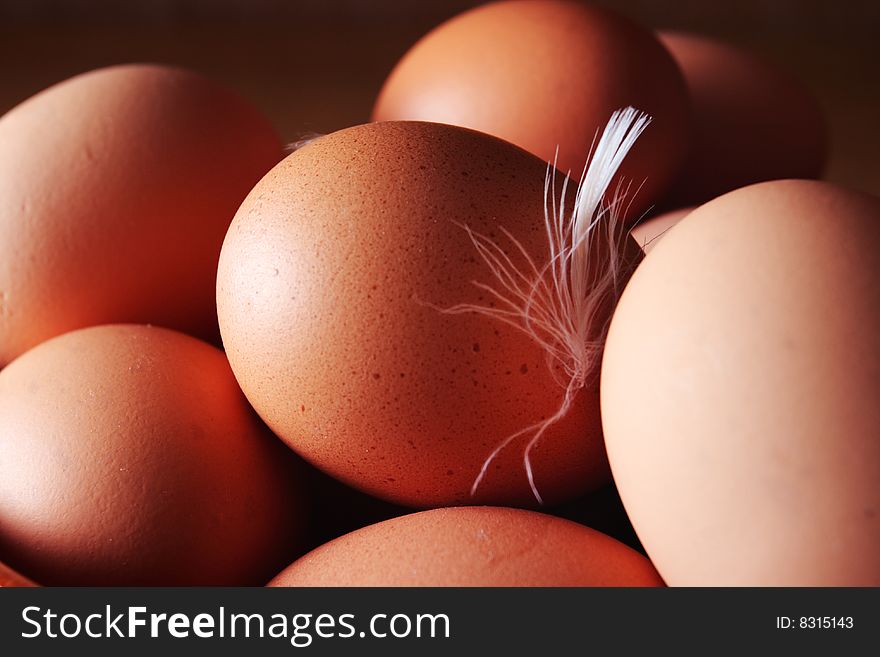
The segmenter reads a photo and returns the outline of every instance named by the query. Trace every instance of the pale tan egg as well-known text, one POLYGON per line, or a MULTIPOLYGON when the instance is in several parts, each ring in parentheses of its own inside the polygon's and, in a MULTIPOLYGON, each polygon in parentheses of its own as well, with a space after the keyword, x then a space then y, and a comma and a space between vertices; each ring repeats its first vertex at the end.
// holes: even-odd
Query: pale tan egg
POLYGON ((652 250, 663 236, 674 226, 691 212, 695 208, 681 208, 650 217, 641 222, 632 229, 630 234, 646 254, 652 250))
POLYGON ((612 472, 628 515, 646 551, 668 585, 757 586, 880 586, 880 267, 880 199, 826 183, 792 180, 762 183, 731 192, 694 210, 660 241, 632 276, 613 317, 602 367, 601 391, 603 424, 612 472))

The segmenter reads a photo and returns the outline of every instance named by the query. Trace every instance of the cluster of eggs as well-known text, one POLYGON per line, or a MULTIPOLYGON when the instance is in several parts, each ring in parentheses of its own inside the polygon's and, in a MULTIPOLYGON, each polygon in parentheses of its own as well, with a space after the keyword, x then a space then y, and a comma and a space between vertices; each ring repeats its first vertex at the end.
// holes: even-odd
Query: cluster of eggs
POLYGON ((511 0, 469 10, 425 35, 395 67, 378 96, 371 122, 319 137, 288 154, 266 118, 239 97, 194 73, 162 66, 126 64, 76 76, 29 99, 0 119, 0 562, 0 585, 58 584, 119 585, 879 585, 880 559, 880 199, 817 180, 826 157, 823 118, 808 94, 783 73, 737 48, 692 35, 652 32, 610 11, 568 0, 511 0), (416 510, 335 538, 303 556, 315 520, 350 500, 320 488, 316 471, 380 500, 416 510), (613 480, 647 556, 583 524, 537 511, 593 492, 613 480))

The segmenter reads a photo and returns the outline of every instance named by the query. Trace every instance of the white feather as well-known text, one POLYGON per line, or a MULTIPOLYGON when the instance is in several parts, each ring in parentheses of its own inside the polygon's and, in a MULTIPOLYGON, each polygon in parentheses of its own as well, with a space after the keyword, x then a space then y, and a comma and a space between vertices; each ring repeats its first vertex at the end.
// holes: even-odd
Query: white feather
POLYGON ((555 196, 557 170, 554 162, 548 164, 544 188, 544 215, 549 257, 547 265, 539 269, 534 259, 505 228, 499 228, 524 259, 525 267, 519 267, 492 238, 464 226, 475 248, 496 279, 494 286, 479 282, 473 283, 496 300, 496 305, 460 304, 440 311, 452 314, 476 312, 491 317, 526 333, 546 351, 551 372, 561 366, 566 378, 559 382, 565 391, 555 414, 502 439, 486 458, 472 486, 471 495, 475 494, 495 458, 516 439, 527 434, 531 436, 524 450, 523 463, 530 487, 539 504, 543 502, 534 480, 530 454, 547 429, 567 414, 578 391, 597 375, 609 319, 599 316, 619 295, 625 268, 622 250, 624 235, 623 218, 629 187, 620 185, 610 194, 610 186, 624 159, 651 121, 651 116, 629 106, 613 113, 598 142, 594 142, 578 184, 573 208, 569 211, 564 204, 571 174, 564 176, 559 201, 555 196))

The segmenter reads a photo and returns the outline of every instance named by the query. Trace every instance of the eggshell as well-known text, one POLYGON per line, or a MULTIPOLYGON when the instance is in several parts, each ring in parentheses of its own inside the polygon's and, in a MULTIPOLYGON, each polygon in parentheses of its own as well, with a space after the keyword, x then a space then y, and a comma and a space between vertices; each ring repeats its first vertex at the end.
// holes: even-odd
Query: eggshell
MULTIPOLYGON (((508 437, 556 413, 564 399, 563 371, 548 365, 547 353, 532 337, 505 322, 477 313, 447 314, 442 311, 462 303, 503 303, 473 283, 498 284, 463 226, 488 235, 528 272, 522 255, 502 231, 507 229, 540 269, 549 258, 543 211, 545 164, 528 153, 493 137, 453 126, 414 122, 386 122, 355 127, 328 135, 293 153, 263 178, 240 207, 224 243, 218 274, 218 309, 224 345, 239 383, 258 413, 281 438, 317 467, 360 490, 396 503, 417 506, 444 506, 475 501, 511 505, 535 504, 524 469, 524 449, 531 435, 524 433, 499 454, 473 498, 469 492, 489 454, 508 437)), ((609 480, 598 412, 598 395, 594 379, 576 394, 570 411, 547 431, 532 453, 536 485, 547 504, 570 498, 609 480)), ((611 313, 606 303, 596 327, 611 313)))
POLYGON ((244 100, 195 73, 162 66, 124 64, 79 75, 35 95, 0 119, 0 368, 37 343, 71 329, 112 322, 146 322, 164 325, 211 339, 218 337, 213 289, 220 246, 234 212, 254 183, 281 158, 281 144, 269 122, 244 100))
POLYGON ((0 552, 0 558, 48 585, 251 585, 261 583, 293 556, 303 527, 303 510, 293 455, 265 429, 244 399, 221 351, 200 341, 166 329, 127 325, 85 328, 45 342, 0 371, 0 552))
POLYGON ((808 181, 773 181, 736 190, 697 209, 674 228, 645 259, 632 278, 613 317, 602 367, 602 414, 611 465, 624 505, 649 556, 669 585, 828 586, 880 586, 880 339, 880 199, 824 183, 808 181))
POLYGON ((662 586, 663 582, 647 559, 617 541, 582 525, 536 512, 494 507, 461 507, 430 510, 396 518, 355 531, 320 547, 296 561, 271 581, 269 586, 462 586, 662 586))
POLYGON ((690 153, 663 205, 670 208, 700 204, 736 188, 762 181, 786 178, 816 178, 820 176, 827 156, 827 127, 821 108, 808 90, 788 72, 741 48, 702 36, 672 32, 661 32, 658 36, 682 69, 693 105, 694 133, 690 153))
POLYGON ((2 563, 0 563, 0 588, 9 587, 35 587, 37 585, 2 563))
POLYGON ((651 251, 665 234, 683 218, 693 211, 694 207, 690 207, 670 211, 651 217, 635 226, 631 232, 631 236, 642 248, 646 254, 651 251))
POLYGON ((621 176, 641 188, 633 200, 630 215, 634 220, 664 191, 681 164, 688 145, 690 125, 689 107, 684 81, 673 60, 652 33, 610 10, 578 2, 522 0, 487 4, 464 13, 444 23, 422 38, 399 62, 386 81, 374 109, 374 120, 404 119, 434 121, 470 127, 511 141, 547 161, 555 161, 557 145, 559 169, 581 173, 595 136, 616 109, 632 105, 653 115, 654 121, 621 169, 621 176))

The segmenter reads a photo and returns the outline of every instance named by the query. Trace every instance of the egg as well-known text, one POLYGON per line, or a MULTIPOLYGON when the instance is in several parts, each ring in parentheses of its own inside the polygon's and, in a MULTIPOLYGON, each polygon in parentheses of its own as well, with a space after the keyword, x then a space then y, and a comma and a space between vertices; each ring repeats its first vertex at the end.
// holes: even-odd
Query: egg
POLYGON ((37 585, 2 563, 0 563, 0 588, 9 587, 34 587, 37 585))
POLYGON ((459 507, 430 510, 399 517, 352 532, 320 547, 299 559, 273 579, 268 585, 289 587, 388 586, 494 587, 555 586, 662 586, 663 582, 649 561, 635 551, 612 539, 583 525, 536 512, 498 507, 459 507))
POLYGON ((267 119, 240 97, 195 73, 157 65, 121 65, 89 72, 64 81, 30 98, 0 118, 0 368, 32 346, 69 330, 104 323, 130 322, 160 324, 210 339, 217 337, 214 283, 220 246, 233 214, 248 191, 282 156, 280 141, 267 119))
POLYGON ((662 205, 671 208, 703 203, 721 194, 746 185, 767 180, 789 178, 817 178, 821 174, 827 155, 827 127, 821 108, 808 90, 788 72, 741 48, 708 37, 676 32, 660 32, 659 37, 683 71, 693 105, 693 143, 681 171, 662 205))
POLYGON ((690 127, 690 109, 684 81, 672 58, 650 31, 607 9, 576 2, 553 0, 521 0, 486 4, 466 12, 437 27, 412 47, 390 73, 372 111, 375 120, 426 120, 469 127, 503 138, 578 176, 583 169, 596 135, 616 109, 632 105, 651 114, 653 122, 621 171, 621 182, 639 191, 629 199, 633 221, 663 193, 677 171, 687 151, 690 127))
MULTIPOLYGON (((598 369, 596 346, 604 330, 615 297, 638 255, 635 243, 594 235, 578 290, 594 304, 570 319, 586 333, 572 336, 559 320, 567 311, 553 295, 544 209, 546 165, 530 154, 495 137, 453 126, 418 122, 384 122, 359 126, 324 136, 288 156, 258 183, 239 209, 223 245, 218 273, 217 302, 223 342, 234 373, 252 405, 278 436, 315 466, 357 489, 398 504, 427 507, 479 503, 534 505, 539 497, 548 504, 570 498, 609 481, 601 433, 595 375, 576 382, 565 349, 581 349, 578 363, 598 369)), ((548 206, 562 186, 559 178, 548 189, 548 206)), ((573 205, 573 185, 568 187, 567 207, 573 205)))
POLYGON ((263 582, 294 556, 303 531, 305 512, 295 457, 266 430, 245 400, 221 351, 194 338, 164 328, 130 325, 109 325, 78 330, 52 339, 22 355, 0 373, 0 559, 47 585, 132 586, 161 585, 255 585, 263 582))
POLYGON ((880 199, 823 182, 790 180, 767 182, 736 190, 696 209, 659 242, 635 272, 614 313, 602 365, 601 408, 610 463, 624 506, 650 558, 669 586, 880 586, 880 385, 880 259, 880 199))
POLYGON ((636 225, 631 232, 631 236, 642 248, 645 253, 650 252, 656 245, 661 237, 682 219, 694 210, 693 206, 688 208, 682 208, 663 213, 650 217, 636 225))

